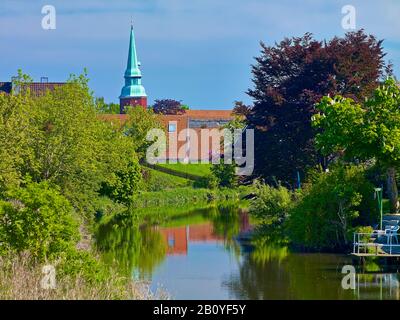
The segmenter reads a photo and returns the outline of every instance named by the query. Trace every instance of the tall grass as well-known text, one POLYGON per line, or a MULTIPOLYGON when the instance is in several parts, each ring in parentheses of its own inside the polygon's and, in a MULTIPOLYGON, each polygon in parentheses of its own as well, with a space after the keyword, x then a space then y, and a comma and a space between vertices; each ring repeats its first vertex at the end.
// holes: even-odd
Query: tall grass
POLYGON ((41 280, 43 279, 42 266, 33 264, 28 256, 24 255, 11 258, 0 257, 0 300, 112 300, 110 299, 128 300, 169 299, 168 294, 162 290, 152 293, 148 283, 135 281, 113 274, 105 281, 101 283, 95 283, 86 281, 82 276, 70 277, 56 278, 56 285, 55 289, 43 289, 41 285, 41 280))

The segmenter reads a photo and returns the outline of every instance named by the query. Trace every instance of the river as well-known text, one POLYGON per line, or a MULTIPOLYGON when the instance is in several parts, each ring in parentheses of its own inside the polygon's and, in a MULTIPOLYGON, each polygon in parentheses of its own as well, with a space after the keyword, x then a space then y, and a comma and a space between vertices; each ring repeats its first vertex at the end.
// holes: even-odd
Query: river
POLYGON ((342 267, 354 263, 349 255, 308 253, 292 253, 286 248, 269 245, 262 248, 253 248, 238 241, 236 236, 249 232, 253 226, 247 213, 232 206, 216 206, 211 208, 191 210, 155 225, 139 225, 134 219, 126 218, 111 221, 101 227, 97 235, 98 245, 106 262, 117 266, 122 273, 134 278, 149 281, 153 290, 161 288, 167 291, 173 299, 400 299, 400 279, 398 270, 382 269, 379 264, 370 261, 363 268, 357 267, 357 273, 345 282, 353 287, 349 289, 342 289, 342 267))

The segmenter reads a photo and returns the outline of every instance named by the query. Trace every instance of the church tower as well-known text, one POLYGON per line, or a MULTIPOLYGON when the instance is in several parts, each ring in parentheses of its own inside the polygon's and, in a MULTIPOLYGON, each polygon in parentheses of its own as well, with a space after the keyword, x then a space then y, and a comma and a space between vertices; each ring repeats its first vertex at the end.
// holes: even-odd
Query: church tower
POLYGON ((147 96, 144 88, 141 83, 142 74, 139 68, 140 64, 137 59, 135 40, 133 25, 131 25, 130 41, 129 48, 127 67, 124 76, 125 80, 125 84, 121 91, 120 100, 120 114, 125 113, 125 109, 131 106, 141 106, 145 108, 147 107, 147 96))

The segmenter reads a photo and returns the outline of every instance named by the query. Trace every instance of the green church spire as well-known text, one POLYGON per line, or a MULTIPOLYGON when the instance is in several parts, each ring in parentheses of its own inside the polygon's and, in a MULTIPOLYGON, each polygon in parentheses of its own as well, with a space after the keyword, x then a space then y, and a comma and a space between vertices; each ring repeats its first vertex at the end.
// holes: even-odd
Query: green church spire
POLYGON ((136 46, 135 42, 135 38, 134 34, 133 25, 131 25, 130 41, 129 48, 128 58, 126 71, 125 72, 125 77, 135 77, 133 76, 140 77, 141 73, 139 68, 139 64, 137 60, 136 46))
POLYGON ((135 38, 133 26, 131 24, 130 40, 128 57, 127 66, 124 76, 125 80, 125 85, 122 89, 121 93, 120 98, 137 97, 145 97, 147 96, 144 88, 141 83, 141 72, 139 68, 141 64, 138 62, 136 50, 135 38))

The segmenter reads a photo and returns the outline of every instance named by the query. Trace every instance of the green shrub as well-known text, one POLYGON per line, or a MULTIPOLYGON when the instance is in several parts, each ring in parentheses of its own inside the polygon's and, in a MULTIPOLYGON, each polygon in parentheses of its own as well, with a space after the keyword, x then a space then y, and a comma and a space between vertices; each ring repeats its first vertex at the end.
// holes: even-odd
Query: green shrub
POLYGON ((289 227, 289 235, 293 243, 302 247, 316 250, 327 249, 337 249, 345 247, 349 244, 352 239, 352 233, 355 226, 372 224, 377 218, 376 204, 373 200, 374 187, 365 177, 363 167, 352 165, 347 166, 341 165, 337 165, 328 172, 314 172, 311 176, 311 181, 304 186, 300 200, 290 212, 289 227))
POLYGON ((211 167, 211 171, 215 178, 216 178, 217 182, 220 187, 233 187, 237 186, 238 178, 236 174, 236 165, 234 164, 229 164, 219 163, 221 164, 216 164, 211 167))
POLYGON ((2 253, 9 251, 21 252, 25 251, 29 251, 33 257, 41 259, 54 257, 61 252, 67 250, 79 240, 78 222, 74 219, 72 207, 66 199, 55 189, 50 188, 47 182, 39 183, 28 183, 25 188, 18 188, 9 190, 6 194, 7 200, 0 200, 0 249, 2 253))
POLYGON ((127 210, 127 206, 121 203, 118 203, 113 201, 109 198, 105 196, 101 197, 97 197, 99 198, 95 201, 94 206, 96 214, 97 221, 103 220, 105 218, 114 216, 122 213, 127 210))
POLYGON ((197 188, 216 189, 218 186, 218 181, 216 177, 214 175, 210 174, 209 175, 202 177, 198 179, 194 182, 194 187, 197 188))
POLYGON ((276 222, 283 222, 288 215, 289 211, 293 204, 293 195, 289 190, 282 186, 276 188, 257 182, 255 184, 255 199, 251 202, 250 209, 250 213, 260 220, 263 224, 270 224, 276 222))
POLYGON ((121 170, 117 172, 113 173, 112 177, 102 184, 101 194, 105 195, 118 202, 124 203, 128 203, 131 196, 143 186, 142 181, 142 175, 141 168, 137 160, 134 160, 129 162, 125 170, 121 170))

